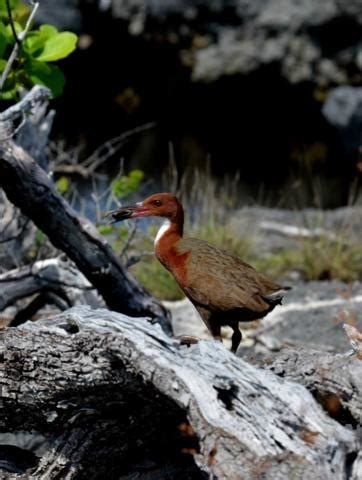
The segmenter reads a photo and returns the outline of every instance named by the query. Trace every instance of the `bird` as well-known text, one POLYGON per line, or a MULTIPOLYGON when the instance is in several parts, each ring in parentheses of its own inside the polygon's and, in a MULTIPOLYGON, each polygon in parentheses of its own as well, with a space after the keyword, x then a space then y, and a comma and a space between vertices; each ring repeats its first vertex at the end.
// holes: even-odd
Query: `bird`
MULTIPOLYGON (((184 238, 184 209, 175 194, 163 192, 154 194, 133 205, 125 206, 109 211, 105 216, 109 218, 111 223, 144 217, 162 217, 164 221, 154 240, 155 255, 162 265, 171 273, 186 296, 195 307, 214 339, 222 341, 221 326, 228 326, 232 328, 231 351, 236 353, 242 339, 239 323, 263 318, 281 303, 285 293, 292 287, 279 285, 236 256, 214 246, 204 240, 193 238, 184 238)), ((187 343, 197 343, 196 337, 184 335, 179 338, 187 343)))

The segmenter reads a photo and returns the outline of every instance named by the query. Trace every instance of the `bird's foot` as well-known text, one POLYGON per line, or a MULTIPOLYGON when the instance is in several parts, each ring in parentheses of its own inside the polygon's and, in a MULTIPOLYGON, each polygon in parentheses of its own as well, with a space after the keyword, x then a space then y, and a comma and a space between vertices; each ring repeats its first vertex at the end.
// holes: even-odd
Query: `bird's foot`
POLYGON ((194 344, 196 344, 200 341, 199 340, 197 337, 189 335, 180 335, 173 337, 180 342, 180 345, 186 345, 189 347, 194 344))

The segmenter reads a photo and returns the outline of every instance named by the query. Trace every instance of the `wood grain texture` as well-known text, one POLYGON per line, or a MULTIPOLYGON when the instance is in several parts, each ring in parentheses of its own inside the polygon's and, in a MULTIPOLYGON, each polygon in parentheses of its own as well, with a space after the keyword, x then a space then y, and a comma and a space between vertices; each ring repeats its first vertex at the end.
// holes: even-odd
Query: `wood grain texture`
MULTIPOLYGON (((189 424, 196 444, 189 450, 200 470, 213 478, 224 479, 346 479, 346 470, 353 472, 360 445, 357 434, 331 418, 305 387, 237 358, 218 342, 204 341, 187 349, 165 335, 160 328, 142 319, 136 320, 108 310, 92 310, 87 307, 76 307, 51 319, 32 323, 2 333, 1 374, 0 381, 3 406, 1 431, 34 430, 58 437, 58 455, 43 458, 33 474, 35 478, 77 478, 77 468, 87 472, 93 436, 112 446, 112 438, 121 438, 116 457, 111 447, 110 459, 120 458, 119 449, 127 449, 137 431, 132 429, 132 435, 117 436, 120 423, 114 419, 128 419, 128 425, 142 421, 143 433, 153 430, 153 443, 165 436, 164 425, 170 426, 165 438, 170 442, 179 422, 189 424)), ((358 375, 360 366, 352 361, 349 366, 354 374, 358 375)))

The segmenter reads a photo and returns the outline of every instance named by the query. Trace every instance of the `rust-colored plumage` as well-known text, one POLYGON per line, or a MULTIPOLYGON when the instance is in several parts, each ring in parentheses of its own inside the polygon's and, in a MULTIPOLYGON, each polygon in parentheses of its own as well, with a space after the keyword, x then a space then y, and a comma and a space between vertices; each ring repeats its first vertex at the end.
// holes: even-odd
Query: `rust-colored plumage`
POLYGON ((138 204, 114 210, 108 214, 115 221, 150 216, 165 217, 165 222, 158 233, 155 242, 155 253, 158 259, 173 275, 183 291, 198 311, 214 338, 221 340, 220 327, 228 324, 233 330, 232 343, 232 351, 236 352, 242 337, 239 327, 239 322, 263 318, 280 303, 285 293, 290 287, 283 287, 273 282, 237 257, 217 248, 202 240, 190 238, 183 238, 184 213, 182 206, 174 194, 168 193, 159 193, 151 196, 138 204))

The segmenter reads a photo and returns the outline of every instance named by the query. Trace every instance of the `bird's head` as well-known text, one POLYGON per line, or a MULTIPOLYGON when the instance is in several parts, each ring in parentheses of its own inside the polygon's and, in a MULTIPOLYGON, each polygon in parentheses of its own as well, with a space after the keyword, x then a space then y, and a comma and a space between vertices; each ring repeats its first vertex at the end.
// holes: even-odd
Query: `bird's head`
POLYGON ((176 196, 170 193, 159 193, 149 196, 144 200, 133 205, 118 208, 109 212, 104 216, 111 217, 111 223, 128 219, 132 219, 151 216, 155 216, 167 218, 171 220, 179 215, 183 216, 182 207, 176 196))

